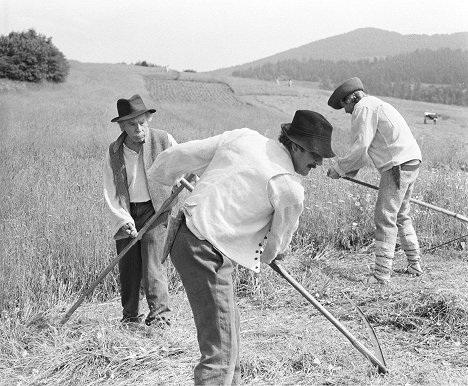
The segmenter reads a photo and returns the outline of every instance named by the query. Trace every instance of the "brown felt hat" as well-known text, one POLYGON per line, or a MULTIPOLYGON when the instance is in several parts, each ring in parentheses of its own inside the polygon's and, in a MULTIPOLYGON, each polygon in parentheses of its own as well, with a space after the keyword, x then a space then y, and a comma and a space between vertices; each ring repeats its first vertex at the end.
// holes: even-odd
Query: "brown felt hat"
POLYGON ((141 97, 137 93, 128 99, 121 98, 117 102, 117 108, 119 116, 112 119, 111 122, 119 122, 127 120, 138 116, 143 114, 147 112, 154 113, 157 111, 154 109, 147 109, 141 97))
POLYGON ((331 124, 320 114, 316 112, 308 110, 298 110, 295 114, 292 122, 283 124, 281 126, 286 136, 292 141, 300 146, 307 151, 315 153, 319 155, 323 158, 333 158, 335 155, 331 147, 331 140, 333 128, 331 124))
POLYGON ((344 98, 353 92, 359 90, 364 90, 363 85, 361 79, 354 77, 349 79, 344 82, 337 88, 335 90, 330 97, 328 101, 328 105, 337 110, 341 109, 342 107, 340 103, 344 98))

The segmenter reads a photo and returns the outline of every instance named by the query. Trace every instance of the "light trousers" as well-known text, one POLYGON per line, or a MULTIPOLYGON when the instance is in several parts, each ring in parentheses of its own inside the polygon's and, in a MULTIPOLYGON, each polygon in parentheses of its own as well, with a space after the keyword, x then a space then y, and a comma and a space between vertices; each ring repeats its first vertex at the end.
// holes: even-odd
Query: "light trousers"
POLYGON ((418 240, 409 214, 410 210, 410 201, 416 179, 419 173, 419 169, 414 170, 400 170, 400 182, 399 187, 396 183, 394 173, 390 170, 381 173, 378 195, 374 213, 375 231, 375 261, 374 274, 378 279, 389 281, 393 263, 397 234, 400 238, 401 246, 406 255, 409 266, 420 261, 420 250, 418 240))

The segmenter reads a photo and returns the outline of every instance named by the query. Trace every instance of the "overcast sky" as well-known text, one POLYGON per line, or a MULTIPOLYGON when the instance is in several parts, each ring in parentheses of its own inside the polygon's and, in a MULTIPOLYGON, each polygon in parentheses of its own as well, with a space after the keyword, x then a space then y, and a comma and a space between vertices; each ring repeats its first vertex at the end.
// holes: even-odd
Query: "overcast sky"
POLYGON ((242 64, 328 37, 365 27, 374 27, 403 34, 445 34, 468 31, 468 0, 421 1, 397 0, 188 0, 0 0, 0 35, 34 28, 37 32, 52 38, 52 42, 69 58, 85 62, 133 63, 142 60, 180 70, 190 69, 205 71, 242 64))

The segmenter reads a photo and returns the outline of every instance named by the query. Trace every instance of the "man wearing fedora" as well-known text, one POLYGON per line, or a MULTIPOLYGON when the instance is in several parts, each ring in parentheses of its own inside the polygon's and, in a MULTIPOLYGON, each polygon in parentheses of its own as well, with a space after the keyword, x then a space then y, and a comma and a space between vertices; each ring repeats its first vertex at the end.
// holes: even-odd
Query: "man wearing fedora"
MULTIPOLYGON (((150 128, 149 124, 156 109, 147 109, 140 95, 134 95, 128 99, 118 99, 117 104, 118 116, 110 121, 118 123, 122 134, 112 143, 107 151, 104 169, 104 198, 109 210, 112 233, 116 242, 117 253, 121 252, 147 221, 160 207, 164 201, 171 193, 171 188, 154 182, 147 178, 147 171, 160 153, 176 143, 173 137, 165 131, 150 128)), ((167 219, 168 211, 160 220, 155 222, 142 237, 119 262, 119 267, 123 313, 122 322, 140 323, 144 318, 139 309, 140 290, 142 283, 149 309, 145 321, 147 325, 156 325, 162 327, 170 324, 170 314, 167 275, 161 260, 165 232, 164 223, 167 219)))
POLYGON ((408 261, 406 272, 415 275, 423 274, 420 264, 420 250, 418 240, 409 215, 411 197, 418 174, 422 157, 420 149, 406 121, 393 106, 373 96, 366 95, 361 80, 355 77, 345 81, 333 92, 328 101, 328 105, 337 110, 342 108, 351 115, 351 149, 345 156, 337 158, 326 174, 335 179, 344 176, 354 176, 360 168, 366 165, 369 157, 380 174, 379 191, 374 213, 375 231, 375 262, 373 272, 368 281, 371 284, 387 284, 390 280, 397 234, 400 238, 400 242, 408 261))
POLYGON ((313 111, 301 110, 296 112, 291 124, 283 124, 279 140, 269 139, 253 130, 246 128, 225 132, 217 136, 176 145, 160 154, 149 172, 159 183, 171 186, 187 172, 201 175, 196 186, 183 205, 185 217, 175 237, 171 252, 171 259, 182 280, 194 316, 201 358, 194 371, 195 385, 223 385, 240 384, 239 351, 239 314, 235 303, 232 279, 233 264, 236 263, 257 273, 260 271, 260 262, 268 264, 284 254, 298 225, 299 217, 303 209, 304 191, 300 176, 306 176, 310 170, 322 164, 322 159, 334 156, 331 146, 332 125, 321 115, 313 111))

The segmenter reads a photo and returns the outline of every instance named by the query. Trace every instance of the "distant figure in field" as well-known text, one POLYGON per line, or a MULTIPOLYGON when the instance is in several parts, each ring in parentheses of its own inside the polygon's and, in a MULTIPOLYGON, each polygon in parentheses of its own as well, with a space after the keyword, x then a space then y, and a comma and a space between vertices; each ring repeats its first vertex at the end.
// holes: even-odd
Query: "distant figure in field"
POLYGON ((435 113, 425 112, 424 117, 424 124, 428 123, 427 122, 427 119, 432 120, 435 125, 437 123, 438 115, 435 113))
MULTIPOLYGON (((110 121, 118 123, 121 133, 117 140, 112 143, 107 151, 104 169, 104 198, 109 210, 112 232, 116 241, 117 254, 121 252, 147 221, 159 208, 171 192, 170 188, 147 180, 146 170, 150 168, 158 154, 176 143, 173 137, 163 130, 156 130, 148 127, 155 109, 147 109, 139 94, 127 99, 118 99, 117 104, 118 116, 110 121)), ((170 314, 168 288, 166 271, 161 261, 165 230, 162 222, 167 221, 168 211, 162 221, 155 223, 119 262, 119 267, 123 313, 122 322, 141 322, 144 316, 139 311, 140 290, 142 280, 149 312, 145 320, 146 325, 154 325, 163 327, 170 324, 170 314)))
POLYGON ((408 262, 406 272, 415 275, 423 274, 420 264, 420 250, 418 240, 409 215, 411 195, 419 172, 419 166, 422 158, 420 149, 406 121, 393 106, 373 96, 366 95, 361 80, 355 77, 347 80, 336 89, 328 100, 328 105, 335 109, 344 108, 346 113, 351 114, 351 149, 347 155, 337 158, 326 174, 335 179, 345 176, 355 176, 359 169, 366 165, 369 157, 381 175, 377 200, 374 213, 375 230, 375 264, 373 272, 369 279, 370 284, 387 284, 390 280, 397 234, 400 236, 401 245, 405 252, 408 262))
POLYGON ((292 85, 292 81, 290 78, 288 81, 288 87, 291 87, 292 85))
POLYGON ((277 86, 281 85, 280 84, 280 82, 278 78, 277 77, 276 82, 277 86))
POLYGON ((157 182, 171 186, 186 173, 195 173, 201 176, 195 188, 183 205, 185 218, 177 232, 170 252, 172 261, 180 276, 193 312, 201 358, 194 371, 195 385, 236 385, 240 383, 239 346, 239 315, 235 301, 232 276, 234 262, 259 273, 261 262, 268 264, 284 255, 298 225, 299 217, 303 209, 304 191, 300 176, 305 176, 325 159, 334 156, 331 146, 332 126, 324 117, 314 111, 298 110, 292 122, 281 126, 281 134, 277 140, 267 138, 255 131, 245 128, 226 132, 216 136, 188 142, 174 146, 159 155, 149 173, 154 175, 157 182))

